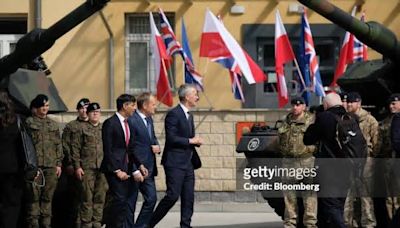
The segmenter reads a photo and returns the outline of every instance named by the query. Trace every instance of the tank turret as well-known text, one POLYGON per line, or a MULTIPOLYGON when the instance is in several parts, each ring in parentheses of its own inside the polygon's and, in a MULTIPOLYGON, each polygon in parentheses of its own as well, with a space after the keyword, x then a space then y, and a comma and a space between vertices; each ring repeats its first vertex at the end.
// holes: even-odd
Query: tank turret
POLYGON ((6 88, 17 103, 19 111, 27 111, 30 102, 38 93, 42 93, 48 95, 51 101, 50 112, 57 112, 66 111, 67 109, 64 103, 61 99, 56 88, 50 79, 46 77, 44 72, 31 71, 24 69, 20 69, 22 66, 30 64, 32 61, 40 59, 40 55, 52 47, 56 40, 95 13, 103 8, 110 0, 88 0, 48 28, 42 29, 37 28, 31 31, 19 39, 13 52, 6 56, 0 59, 0 88, 6 88))
POLYGON ((301 3, 336 24, 355 35, 359 40, 371 48, 382 54, 384 58, 383 60, 376 60, 350 65, 346 72, 338 81, 341 88, 347 91, 356 91, 360 93, 363 98, 363 104, 374 106, 378 110, 386 106, 387 97, 392 93, 396 92, 400 92, 400 78, 395 75, 398 71, 400 60, 400 45, 394 33, 382 25, 376 22, 363 22, 353 17, 349 14, 338 8, 325 0, 297 0, 301 3))

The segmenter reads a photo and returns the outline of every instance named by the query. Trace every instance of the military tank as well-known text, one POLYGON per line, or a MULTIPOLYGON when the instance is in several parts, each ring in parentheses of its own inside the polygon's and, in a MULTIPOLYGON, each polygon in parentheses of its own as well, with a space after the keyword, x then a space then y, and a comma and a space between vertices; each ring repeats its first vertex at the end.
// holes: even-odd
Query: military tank
POLYGON ((10 94, 17 105, 17 111, 20 113, 29 113, 29 108, 30 102, 36 95, 40 93, 48 95, 51 101, 49 113, 53 113, 67 111, 67 107, 62 100, 51 78, 47 77, 48 71, 42 71, 23 69, 21 67, 27 66, 34 62, 34 65, 44 65, 40 55, 52 47, 56 40, 98 11, 102 9, 110 0, 88 0, 48 28, 44 29, 36 28, 31 31, 19 39, 13 52, 5 56, 0 59, 0 89, 7 89, 10 94))
POLYGON ((355 91, 359 92, 363 99, 363 105, 373 107, 372 112, 378 117, 380 111, 387 106, 387 99, 389 95, 396 92, 400 92, 400 77, 395 73, 399 72, 400 54, 400 45, 394 33, 382 25, 377 22, 372 21, 368 22, 363 22, 354 17, 333 5, 329 2, 325 0, 297 0, 301 3, 339 26, 355 35, 359 40, 371 48, 383 55, 383 60, 375 60, 356 63, 349 66, 346 72, 338 81, 339 86, 346 91, 355 91))
MULTIPOLYGON (((85 2, 51 26, 46 29, 34 29, 19 39, 13 52, 5 56, 0 59, 0 89, 7 90, 16 104, 16 112, 28 115, 30 114, 29 106, 32 99, 39 93, 48 95, 50 101, 50 113, 54 113, 67 111, 67 107, 62 100, 52 80, 48 77, 49 71, 44 70, 45 64, 41 59, 40 55, 52 47, 55 41, 79 24, 103 8, 111 0, 86 0, 85 2)), ((53 200, 53 227, 68 228, 73 227, 75 220, 72 220, 73 214, 70 206, 73 199, 69 198, 71 194, 67 194, 68 191, 65 172, 63 174, 59 180, 58 185, 53 200)), ((24 227, 24 215, 20 215, 20 219, 21 227, 24 227)))

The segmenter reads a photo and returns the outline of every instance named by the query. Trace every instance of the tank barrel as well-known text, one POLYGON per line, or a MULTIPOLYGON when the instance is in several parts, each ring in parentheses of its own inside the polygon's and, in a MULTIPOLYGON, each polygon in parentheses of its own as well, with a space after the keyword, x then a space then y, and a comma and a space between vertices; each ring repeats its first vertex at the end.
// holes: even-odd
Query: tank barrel
POLYGON ((55 24, 49 27, 42 35, 44 40, 55 40, 59 38, 92 15, 103 8, 109 0, 87 0, 87 1, 55 23, 55 24))
POLYGON ((65 16, 47 29, 35 29, 22 37, 17 43, 14 51, 8 55, 0 59, 0 80, 6 76, 12 73, 25 64, 29 63, 34 59, 49 49, 53 45, 55 41, 83 21, 104 7, 110 0, 88 0, 67 15, 65 16))
POLYGON ((355 35, 360 41, 377 51, 386 57, 388 57, 396 62, 400 62, 400 46, 398 41, 396 37, 393 32, 386 28, 382 25, 376 22, 369 22, 365 23, 353 17, 349 14, 330 3, 326 0, 298 0, 299 2, 308 7, 329 20, 355 35))

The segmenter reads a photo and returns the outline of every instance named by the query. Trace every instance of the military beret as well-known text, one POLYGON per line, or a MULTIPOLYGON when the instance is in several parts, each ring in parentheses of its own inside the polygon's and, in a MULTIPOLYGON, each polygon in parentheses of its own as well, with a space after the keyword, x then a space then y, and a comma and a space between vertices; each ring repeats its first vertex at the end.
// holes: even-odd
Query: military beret
POLYGON ((87 111, 86 112, 88 113, 92 111, 98 110, 100 109, 100 105, 97 103, 90 103, 87 108, 87 111))
POLYGON ((90 102, 89 99, 85 98, 82 98, 82 100, 81 98, 77 104, 76 109, 79 109, 85 106, 85 105, 89 105, 90 102))
POLYGON ((49 100, 47 96, 43 94, 40 94, 36 96, 31 102, 30 107, 33 108, 39 108, 44 106, 47 101, 48 103, 48 99, 49 100))
POLYGON ((348 97, 348 93, 347 92, 343 92, 339 94, 341 98, 342 102, 347 102, 348 97))
POLYGON ((400 101, 400 93, 396 93, 392 94, 389 98, 389 103, 396 101, 400 101))
POLYGON ((362 99, 359 93, 357 92, 350 92, 349 94, 348 92, 347 102, 360 102, 362 99))
POLYGON ((305 102, 303 98, 301 97, 295 97, 291 100, 291 104, 293 105, 297 104, 297 105, 301 104, 305 104, 305 102))

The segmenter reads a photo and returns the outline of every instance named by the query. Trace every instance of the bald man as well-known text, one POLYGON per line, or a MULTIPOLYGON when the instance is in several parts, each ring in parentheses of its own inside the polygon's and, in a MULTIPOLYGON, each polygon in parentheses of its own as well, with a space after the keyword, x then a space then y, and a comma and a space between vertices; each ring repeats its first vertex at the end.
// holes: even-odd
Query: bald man
MULTIPOLYGON (((323 100, 324 111, 316 115, 315 122, 308 127, 305 133, 303 140, 305 145, 312 145, 319 144, 320 148, 316 155, 317 158, 345 158, 344 154, 341 150, 337 140, 336 130, 337 118, 343 116, 346 112, 345 108, 342 105, 341 97, 335 93, 330 93, 323 100)), ((327 197, 322 197, 318 199, 318 220, 321 224, 318 226, 323 227, 329 227, 346 228, 343 215, 346 196, 349 188, 350 180, 340 175, 340 169, 334 169, 332 165, 324 165, 320 164, 318 171, 318 176, 321 183, 321 192, 323 188, 328 189, 325 193, 332 194, 327 197)))

